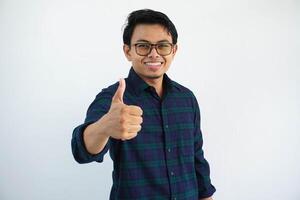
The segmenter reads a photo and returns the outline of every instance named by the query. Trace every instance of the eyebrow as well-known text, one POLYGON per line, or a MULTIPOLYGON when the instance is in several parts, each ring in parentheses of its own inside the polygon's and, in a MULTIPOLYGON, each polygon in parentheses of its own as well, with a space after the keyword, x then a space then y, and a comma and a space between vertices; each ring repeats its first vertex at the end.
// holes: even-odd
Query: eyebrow
MULTIPOLYGON (((140 39, 142 40, 137 40, 137 42, 151 43, 151 42, 146 40, 140 39)), ((165 39, 166 40, 161 40, 156 43, 163 43, 165 42, 172 43, 170 42, 169 41, 165 39)))

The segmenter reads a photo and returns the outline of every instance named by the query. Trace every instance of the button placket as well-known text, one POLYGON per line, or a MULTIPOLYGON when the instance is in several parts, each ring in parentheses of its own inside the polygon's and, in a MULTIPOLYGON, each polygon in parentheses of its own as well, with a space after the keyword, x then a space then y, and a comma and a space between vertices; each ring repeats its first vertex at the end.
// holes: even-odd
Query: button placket
MULTIPOLYGON (((171 150, 172 145, 171 141, 170 128, 168 122, 168 118, 167 111, 168 110, 164 109, 164 105, 162 103, 162 113, 163 123, 163 127, 165 134, 165 141, 166 149, 165 149, 167 153, 166 155, 167 161, 167 168, 170 180, 170 186, 171 194, 174 194, 175 192, 175 185, 174 181, 175 175, 174 171, 171 169, 173 168, 171 163, 172 155, 171 157, 172 148, 171 150)), ((173 197, 170 199, 175 200, 179 199, 172 195, 173 197)))

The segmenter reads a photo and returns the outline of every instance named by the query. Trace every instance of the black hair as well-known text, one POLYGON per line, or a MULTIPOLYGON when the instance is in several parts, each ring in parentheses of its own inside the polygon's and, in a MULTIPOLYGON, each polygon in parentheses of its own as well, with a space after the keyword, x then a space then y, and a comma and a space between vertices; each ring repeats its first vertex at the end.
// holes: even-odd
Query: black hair
POLYGON ((128 15, 123 34, 123 43, 127 45, 131 45, 131 40, 134 29, 138 24, 157 24, 161 25, 171 34, 172 38, 172 43, 175 44, 177 43, 178 34, 174 24, 172 22, 168 17, 168 16, 161 12, 152 10, 150 9, 140 9, 142 10, 137 10, 132 12, 128 15))

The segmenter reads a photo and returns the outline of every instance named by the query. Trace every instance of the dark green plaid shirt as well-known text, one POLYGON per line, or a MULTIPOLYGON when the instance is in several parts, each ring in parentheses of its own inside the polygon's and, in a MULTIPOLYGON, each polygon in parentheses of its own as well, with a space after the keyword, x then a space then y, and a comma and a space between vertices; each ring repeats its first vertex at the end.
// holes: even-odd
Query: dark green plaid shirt
POLYGON ((110 200, 171 200, 180 199, 197 200, 203 198, 212 196, 215 191, 214 187, 211 183, 209 165, 205 159, 202 148, 203 143, 200 125, 200 112, 196 98, 190 90, 169 79, 165 73, 163 82, 164 88, 164 94, 161 99, 157 94, 154 88, 145 83, 131 67, 128 78, 125 79, 126 83, 126 88, 123 99, 124 103, 128 105, 136 105, 141 107, 143 111, 143 118, 142 129, 135 138, 125 141, 110 138, 109 141, 103 151, 96 155, 92 155, 88 153, 84 145, 82 135, 84 130, 89 124, 93 123, 107 113, 110 107, 112 97, 118 86, 118 82, 103 90, 96 97, 88 109, 86 118, 84 123, 74 129, 72 140, 72 152, 77 162, 82 163, 86 163, 94 161, 102 162, 104 154, 109 150, 112 159, 114 164, 113 175, 113 184, 110 196, 110 200))

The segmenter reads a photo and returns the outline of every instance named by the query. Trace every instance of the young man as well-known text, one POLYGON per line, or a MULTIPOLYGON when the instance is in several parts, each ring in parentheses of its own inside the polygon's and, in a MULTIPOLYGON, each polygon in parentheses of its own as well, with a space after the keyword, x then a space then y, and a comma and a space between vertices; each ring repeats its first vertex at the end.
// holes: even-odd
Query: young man
POLYGON ((183 199, 196 200, 202 199, 211 200, 215 189, 210 180, 209 163, 204 159, 202 147, 203 142, 200 126, 200 113, 197 101, 192 92, 169 78, 166 73, 177 51, 177 32, 175 27, 168 17, 163 13, 147 9, 132 12, 128 17, 128 23, 124 30, 123 37, 124 44, 123 49, 125 55, 132 65, 128 77, 102 90, 88 108, 87 115, 84 123, 74 129, 72 140, 72 152, 77 162, 86 163, 94 161, 102 162, 104 154, 109 150, 114 164, 113 175, 113 184, 110 196, 110 200, 145 200, 149 199, 164 200, 179 200, 183 199))

